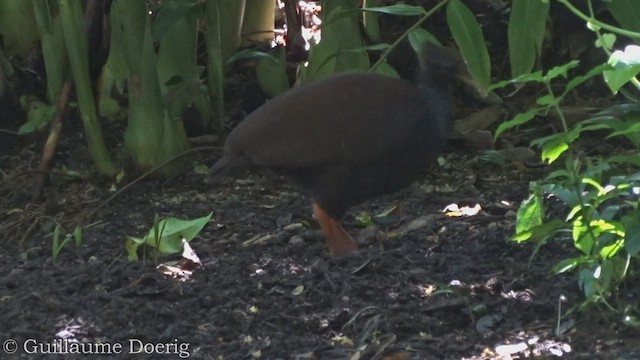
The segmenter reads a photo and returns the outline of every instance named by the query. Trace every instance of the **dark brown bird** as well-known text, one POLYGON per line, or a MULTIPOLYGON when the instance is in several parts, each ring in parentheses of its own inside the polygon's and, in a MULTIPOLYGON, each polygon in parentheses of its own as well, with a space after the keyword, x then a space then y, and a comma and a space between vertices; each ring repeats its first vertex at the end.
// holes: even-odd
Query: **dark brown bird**
POLYGON ((210 170, 210 177, 225 173, 235 174, 255 166, 267 167, 296 181, 312 194, 314 215, 324 234, 331 255, 345 255, 357 250, 357 245, 341 226, 340 221, 348 208, 370 198, 402 189, 407 186, 438 156, 445 146, 452 126, 452 108, 448 87, 461 70, 461 60, 453 50, 429 45, 415 84, 381 75, 356 73, 338 75, 292 89, 268 102, 252 113, 231 132, 226 141, 223 155, 210 170))

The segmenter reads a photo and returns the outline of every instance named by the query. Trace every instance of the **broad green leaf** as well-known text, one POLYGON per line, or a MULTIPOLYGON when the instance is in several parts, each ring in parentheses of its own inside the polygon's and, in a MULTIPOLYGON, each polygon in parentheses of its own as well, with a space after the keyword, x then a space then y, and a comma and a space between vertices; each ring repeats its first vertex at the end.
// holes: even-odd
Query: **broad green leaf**
POLYGON ((189 242, 198 234, 211 218, 212 212, 207 216, 192 220, 185 220, 174 218, 173 217, 161 220, 142 238, 127 236, 125 244, 129 255, 129 260, 138 260, 137 249, 144 244, 156 248, 160 253, 167 254, 179 253, 182 249, 182 239, 184 238, 189 242))
POLYGON ((613 243, 605 246, 601 249, 600 253, 600 257, 604 259, 610 259, 612 258, 619 253, 619 251, 623 249, 624 247, 624 241, 620 240, 616 241, 613 243))
POLYGON ((612 33, 603 33, 600 38, 596 39, 595 44, 596 48, 603 48, 609 50, 613 49, 614 46, 617 39, 616 35, 612 33))
POLYGON ((622 217, 621 221, 625 228, 625 232, 624 247, 630 256, 637 256, 640 252, 640 209, 636 208, 632 214, 622 217))
POLYGON ((573 130, 563 133, 559 133, 543 138, 532 141, 532 146, 536 145, 541 147, 542 151, 541 156, 542 160, 548 163, 552 163, 556 160, 568 149, 570 144, 578 138, 580 133, 578 129, 571 129, 573 130))
POLYGON ((512 78, 524 74, 529 73, 533 68, 540 55, 545 31, 545 27, 549 10, 549 3, 543 1, 521 0, 513 0, 512 3, 508 29, 509 52, 512 78))
POLYGON ((598 285, 593 271, 588 269, 582 269, 579 273, 579 285, 586 297, 589 298, 597 294, 598 285))
POLYGON ((484 36, 481 28, 471 10, 459 0, 451 0, 447 6, 446 14, 448 26, 459 49, 468 67, 470 74, 481 89, 485 92, 489 85, 491 80, 491 68, 490 57, 485 42, 484 36))
POLYGON ((621 24, 624 29, 636 32, 640 32, 640 22, 637 20, 640 19, 640 2, 637 0, 612 0, 603 2, 607 7, 615 19, 621 24))
POLYGON ((527 199, 523 201, 517 212, 516 234, 522 233, 542 224, 544 213, 542 195, 538 189, 533 191, 527 199))
POLYGON ((588 226, 579 220, 575 220, 573 224, 572 235, 574 242, 574 246, 581 251, 585 255, 590 255, 596 240, 593 236, 588 230, 588 226))
POLYGON ((604 75, 605 81, 615 95, 622 86, 623 86, 640 73, 640 46, 634 45, 628 45, 623 52, 619 50, 612 53, 607 63, 613 66, 613 70, 608 70, 604 71, 604 75))
POLYGON ((270 97, 274 97, 284 92, 290 88, 286 65, 285 52, 283 47, 280 47, 274 50, 275 54, 274 58, 278 61, 274 62, 272 58, 266 57, 261 57, 256 64, 255 70, 258 83, 264 92, 270 97))
POLYGON ((536 115, 539 109, 535 108, 526 112, 518 114, 511 120, 501 123, 497 128, 494 136, 494 140, 498 138, 502 133, 512 128, 526 123, 533 119, 536 115))
POLYGON ((169 1, 164 1, 157 13, 151 26, 153 41, 159 41, 164 36, 175 23, 188 13, 197 3, 192 0, 167 0, 169 1))

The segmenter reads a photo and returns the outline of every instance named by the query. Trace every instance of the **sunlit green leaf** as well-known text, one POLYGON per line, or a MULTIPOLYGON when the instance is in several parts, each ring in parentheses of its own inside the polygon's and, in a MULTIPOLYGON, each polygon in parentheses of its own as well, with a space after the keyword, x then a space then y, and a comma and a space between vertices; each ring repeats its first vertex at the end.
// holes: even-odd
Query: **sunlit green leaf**
POLYGON ((614 94, 623 86, 640 73, 640 46, 634 45, 629 45, 622 51, 618 50, 612 53, 608 61, 615 69, 604 71, 604 75, 605 81, 614 94))
POLYGON ((182 239, 186 239, 186 241, 190 241, 198 234, 211 218, 212 212, 207 216, 192 220, 184 220, 171 217, 158 221, 150 231, 142 238, 127 236, 126 245, 130 260, 138 260, 137 249, 144 244, 156 248, 160 253, 169 254, 180 252, 182 249, 182 239))
POLYGON ((588 226, 584 224, 580 221, 575 221, 572 232, 572 236, 574 240, 574 246, 581 251, 585 255, 590 255, 596 240, 593 236, 588 230, 588 226))
POLYGON ((522 233, 542 224, 544 213, 542 195, 539 191, 533 191, 527 199, 523 201, 518 210, 516 226, 516 234, 522 233))

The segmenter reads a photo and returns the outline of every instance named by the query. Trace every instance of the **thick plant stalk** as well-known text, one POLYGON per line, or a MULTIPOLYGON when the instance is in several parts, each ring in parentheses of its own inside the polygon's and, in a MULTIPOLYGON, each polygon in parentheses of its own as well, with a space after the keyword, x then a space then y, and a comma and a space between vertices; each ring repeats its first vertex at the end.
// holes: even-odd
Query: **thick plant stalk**
MULTIPOLYGON (((115 0, 112 12, 122 29, 123 42, 126 62, 129 70, 128 92, 129 96, 129 108, 128 125, 125 135, 125 144, 138 171, 145 172, 182 152, 188 148, 188 141, 181 121, 171 119, 166 110, 163 101, 158 75, 155 52, 149 24, 148 11, 144 1, 115 0)), ((184 163, 177 160, 169 163, 158 170, 157 175, 168 177, 173 176, 183 169, 184 163)))
POLYGON ((242 47, 254 46, 262 44, 268 44, 273 41, 274 29, 275 5, 273 1, 255 0, 246 0, 247 2, 245 9, 244 17, 242 25, 242 47))
POLYGON ((66 47, 62 25, 61 16, 53 17, 53 9, 50 9, 51 2, 44 0, 32 0, 36 22, 41 44, 47 78, 48 96, 51 103, 55 102, 58 98, 58 95, 65 81, 68 68, 68 57, 66 51, 66 47))
POLYGON ((319 44, 312 46, 309 53, 309 68, 301 68, 301 81, 315 80, 329 76, 339 72, 356 69, 368 70, 370 65, 368 55, 365 50, 356 52, 352 50, 364 47, 360 31, 356 2, 351 0, 326 0, 322 1, 323 21, 322 39, 319 44))
POLYGON ((206 0, 205 7, 206 28, 205 39, 207 49, 208 63, 208 83, 214 111, 214 118, 217 119, 219 132, 224 132, 224 119, 223 115, 224 105, 224 75, 225 63, 229 58, 237 49, 240 44, 243 20, 243 16, 245 9, 245 0, 206 0))
POLYGON ((59 0, 58 4, 62 18, 64 35, 67 46, 72 75, 74 80, 79 107, 89 148, 94 162, 99 171, 106 176, 112 177, 116 175, 118 170, 108 154, 98 120, 89 71, 89 58, 86 34, 83 24, 83 17, 82 8, 79 0, 59 0))
POLYGON ((126 83, 128 76, 128 70, 124 55, 123 44, 122 45, 123 37, 121 34, 122 30, 119 26, 114 16, 110 15, 109 22, 111 25, 111 35, 108 58, 100 74, 97 86, 98 113, 103 117, 114 118, 123 110, 118 98, 124 98, 126 83))

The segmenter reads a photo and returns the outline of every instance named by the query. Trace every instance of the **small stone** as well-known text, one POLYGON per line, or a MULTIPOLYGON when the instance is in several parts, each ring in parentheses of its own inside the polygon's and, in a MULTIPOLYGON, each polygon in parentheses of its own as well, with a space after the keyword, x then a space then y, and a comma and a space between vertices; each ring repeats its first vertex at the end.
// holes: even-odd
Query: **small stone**
POLYGON ((295 245, 293 246, 305 244, 304 243, 304 239, 302 236, 298 235, 293 235, 289 240, 289 245, 295 245))

